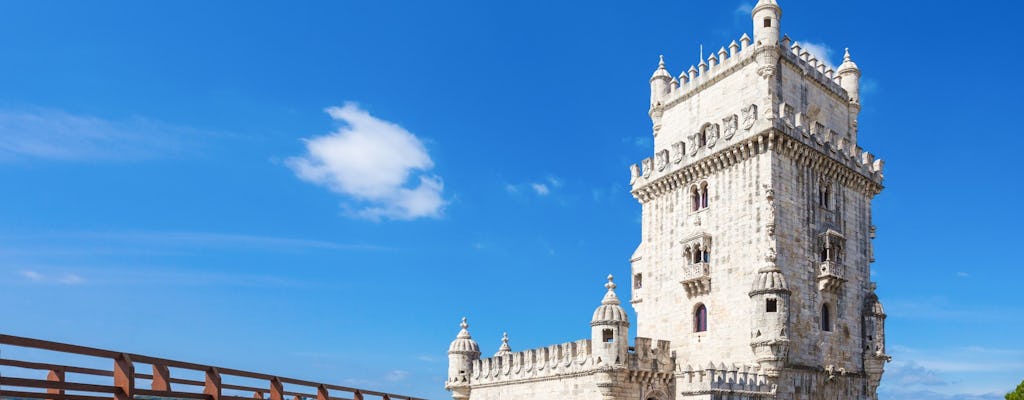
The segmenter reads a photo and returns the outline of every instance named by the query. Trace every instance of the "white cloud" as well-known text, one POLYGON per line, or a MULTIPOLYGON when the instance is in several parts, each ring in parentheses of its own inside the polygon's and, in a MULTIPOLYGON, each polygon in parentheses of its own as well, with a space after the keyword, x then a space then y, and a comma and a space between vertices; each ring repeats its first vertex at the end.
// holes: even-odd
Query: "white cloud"
POLYGON ((956 275, 957 277, 966 278, 970 276, 968 273, 964 272, 957 272, 956 275))
POLYGON ((824 63, 828 68, 835 69, 835 64, 832 62, 833 52, 832 48, 826 44, 801 41, 799 43, 800 47, 805 50, 820 61, 824 63))
POLYGON ((286 163, 300 179, 323 186, 334 192, 355 200, 358 205, 344 205, 353 216, 375 220, 384 219, 409 220, 424 217, 440 217, 446 202, 442 197, 443 183, 439 176, 426 174, 435 166, 420 139, 399 125, 374 117, 354 103, 347 103, 342 107, 332 107, 325 110, 332 118, 345 124, 335 132, 305 140, 307 155, 287 159, 286 163))
POLYGON ((46 275, 37 271, 31 270, 23 270, 19 272, 22 277, 30 281, 40 283, 55 283, 65 285, 76 285, 84 283, 86 281, 81 276, 74 274, 65 274, 57 276, 46 275))
POLYGON ((391 382, 396 382, 404 380, 409 376, 409 372, 402 370, 393 370, 388 372, 384 379, 391 382))
POLYGON ((550 175, 543 180, 535 182, 530 182, 519 184, 505 184, 505 190, 509 193, 517 194, 523 191, 531 191, 538 196, 548 196, 555 189, 563 186, 564 182, 560 178, 550 175))
POLYGON ((101 160, 124 161, 146 159, 186 150, 187 144, 196 141, 185 140, 185 136, 195 136, 198 132, 188 128, 173 126, 139 117, 122 120, 108 120, 91 116, 76 115, 57 110, 37 109, 33 110, 0 110, 0 159, 42 159, 66 161, 86 161, 101 160))
POLYGON ((27 270, 25 270, 20 272, 21 275, 27 279, 37 282, 41 281, 44 279, 43 275, 35 271, 27 270))
POLYGON ((754 3, 750 1, 744 1, 739 4, 735 10, 735 13, 744 15, 748 16, 753 12, 754 3))

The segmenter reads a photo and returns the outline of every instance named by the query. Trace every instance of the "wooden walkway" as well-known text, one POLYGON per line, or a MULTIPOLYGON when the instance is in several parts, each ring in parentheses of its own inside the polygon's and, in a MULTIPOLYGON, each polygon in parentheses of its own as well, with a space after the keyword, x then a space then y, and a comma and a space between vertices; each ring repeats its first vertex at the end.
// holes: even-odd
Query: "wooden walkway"
POLYGON ((87 347, 69 344, 0 334, 0 345, 45 350, 73 356, 68 358, 94 357, 108 360, 112 366, 109 370, 70 365, 51 364, 5 358, 0 353, 0 366, 12 367, 46 375, 45 379, 37 379, 0 376, 0 398, 44 399, 53 400, 128 400, 156 398, 208 400, 248 400, 257 399, 280 400, 366 400, 374 399, 395 400, 424 400, 408 396, 314 382, 265 374, 87 347), (204 376, 204 380, 194 380, 171 377, 171 370, 192 371, 191 375, 204 376), (68 380, 69 376, 80 377, 79 381, 97 381, 96 377, 113 378, 111 385, 84 383, 68 380), (152 374, 136 372, 138 364, 151 367, 152 374), (151 381, 150 388, 137 387, 136 380, 151 381), (263 383, 253 386, 225 383, 239 381, 263 383), (252 397, 225 395, 225 391, 232 393, 252 393, 252 397))

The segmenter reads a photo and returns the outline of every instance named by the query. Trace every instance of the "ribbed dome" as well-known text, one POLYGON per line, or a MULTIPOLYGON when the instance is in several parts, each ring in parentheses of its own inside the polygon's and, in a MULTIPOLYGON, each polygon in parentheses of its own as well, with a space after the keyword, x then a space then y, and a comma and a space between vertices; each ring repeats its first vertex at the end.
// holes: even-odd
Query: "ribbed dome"
POLYGON ((865 300, 865 312, 873 315, 885 317, 886 315, 884 309, 882 305, 877 296, 872 292, 865 300))
POLYGON ((478 343, 472 339, 470 334, 468 331, 468 324, 465 317, 460 324, 461 329, 456 338, 451 344, 449 348, 449 354, 457 353, 466 354, 473 356, 478 356, 480 352, 478 343))
POLYGON ((852 60, 848 49, 849 48, 845 49, 844 60, 842 64, 838 67, 837 74, 843 74, 853 72, 859 75, 860 73, 859 67, 852 60))
POLYGON ((759 270, 752 287, 751 295, 769 292, 789 292, 788 286, 782 272, 775 263, 776 259, 774 250, 772 250, 765 256, 765 265, 759 270))
POLYGON ((603 299, 601 304, 595 311, 592 319, 591 326, 598 325, 622 325, 629 326, 629 319, 614 291, 616 286, 613 282, 613 275, 608 275, 608 282, 605 286, 608 290, 603 299))
POLYGON ((659 56, 659 66, 653 74, 651 80, 662 78, 666 80, 671 80, 672 78, 671 74, 667 70, 664 63, 663 56, 659 56))
POLYGON ((776 10, 781 14, 781 8, 778 3, 774 0, 759 0, 752 10, 752 14, 756 14, 759 11, 764 8, 772 8, 776 10))

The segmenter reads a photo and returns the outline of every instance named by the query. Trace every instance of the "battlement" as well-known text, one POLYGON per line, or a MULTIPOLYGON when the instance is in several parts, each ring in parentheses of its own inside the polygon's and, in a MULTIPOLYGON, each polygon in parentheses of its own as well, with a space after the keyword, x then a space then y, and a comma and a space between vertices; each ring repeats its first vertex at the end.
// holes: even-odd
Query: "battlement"
POLYGON ((476 360, 472 361, 471 385, 480 385, 498 382, 507 382, 521 380, 566 377, 593 372, 615 366, 624 367, 629 371, 672 372, 674 365, 669 349, 670 345, 668 341, 658 340, 655 347, 651 347, 651 339, 639 337, 635 339, 635 350, 631 350, 625 363, 620 360, 606 360, 593 354, 591 340, 585 339, 476 360))
POLYGON ((734 364, 728 368, 723 362, 716 366, 710 362, 705 368, 693 367, 689 365, 681 366, 677 372, 675 382, 677 387, 683 394, 729 393, 735 393, 739 392, 768 394, 773 392, 773 386, 769 381, 769 376, 763 373, 758 366, 738 365, 734 364))
MULTIPOLYGON (((753 60, 750 44, 751 38, 745 33, 740 39, 738 44, 734 39, 728 46, 728 51, 724 45, 717 52, 713 52, 704 60, 700 60, 696 66, 691 65, 688 70, 682 72, 677 78, 673 78, 668 88, 668 92, 661 103, 664 108, 669 108, 683 101, 704 88, 720 80, 753 60)), ((652 108, 656 108, 652 103, 652 108)))
POLYGON ((816 82, 831 93, 838 97, 844 101, 849 101, 849 95, 845 89, 841 86, 842 82, 842 77, 833 69, 810 53, 797 42, 790 43, 789 38, 784 38, 780 46, 785 51, 781 51, 782 59, 788 61, 799 69, 803 71, 806 77, 816 82))

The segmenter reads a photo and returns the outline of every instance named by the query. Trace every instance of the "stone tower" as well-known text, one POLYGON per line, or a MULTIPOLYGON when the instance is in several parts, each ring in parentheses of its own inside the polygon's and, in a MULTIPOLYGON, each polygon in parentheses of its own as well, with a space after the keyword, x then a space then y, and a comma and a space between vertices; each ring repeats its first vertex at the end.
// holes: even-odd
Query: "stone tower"
MULTIPOLYGON (((754 369, 768 376, 778 399, 874 399, 885 361, 883 312, 870 279, 873 230, 870 200, 882 190, 882 162, 857 146, 860 71, 847 52, 837 72, 785 36, 780 38, 782 10, 775 0, 760 0, 752 10, 753 40, 744 35, 673 78, 662 59, 650 80, 654 155, 631 169, 632 194, 642 205, 642 240, 632 258, 632 303, 637 313, 637 335, 670 341, 679 370, 702 370, 707 365, 739 370, 754 369)), ((709 398, 705 387, 676 376, 676 398, 709 398)))
POLYGON ((631 167, 631 193, 642 204, 642 240, 631 258, 632 305, 637 314, 633 347, 628 345, 631 324, 609 275, 604 297, 590 320, 590 338, 513 353, 505 335, 497 355, 483 359, 464 322, 450 349, 447 388, 457 400, 545 399, 658 400, 778 399, 783 400, 877 400, 877 389, 889 357, 885 351, 885 314, 870 278, 874 229, 871 219, 871 199, 882 190, 882 162, 857 146, 860 71, 848 53, 836 71, 781 33, 782 9, 775 0, 760 0, 752 10, 753 39, 746 34, 674 77, 662 58, 650 79, 650 115, 653 125, 654 155, 631 167))

